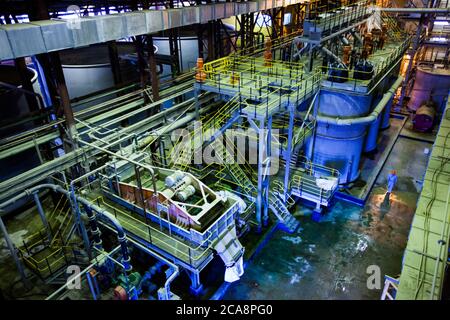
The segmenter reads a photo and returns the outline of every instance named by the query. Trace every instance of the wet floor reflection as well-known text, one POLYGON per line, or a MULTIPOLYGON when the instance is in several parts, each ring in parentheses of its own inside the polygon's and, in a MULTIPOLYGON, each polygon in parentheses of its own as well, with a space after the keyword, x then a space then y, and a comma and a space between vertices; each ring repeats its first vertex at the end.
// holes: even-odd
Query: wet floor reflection
POLYGON ((428 157, 420 152, 425 144, 414 140, 399 139, 379 177, 364 208, 338 201, 319 224, 314 222, 310 218, 311 210, 299 205, 296 214, 301 223, 301 228, 294 234, 288 234, 282 231, 277 231, 269 242, 247 267, 244 275, 240 281, 231 285, 224 298, 229 299, 380 299, 381 290, 368 290, 366 283, 368 278, 367 267, 374 265, 379 265, 382 277, 386 274, 396 277, 400 272, 402 258, 420 189, 414 182, 424 174, 428 157), (386 194, 386 175, 393 166, 398 170, 399 180, 392 194, 386 194), (415 159, 414 164, 410 160, 413 155, 415 159))

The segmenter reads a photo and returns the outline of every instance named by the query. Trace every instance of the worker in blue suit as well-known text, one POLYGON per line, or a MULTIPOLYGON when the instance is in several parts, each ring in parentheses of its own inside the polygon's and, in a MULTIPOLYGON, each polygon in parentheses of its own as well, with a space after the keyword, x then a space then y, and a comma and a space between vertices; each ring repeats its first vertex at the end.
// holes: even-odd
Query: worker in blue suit
POLYGON ((387 193, 390 194, 392 191, 394 187, 397 182, 398 178, 396 172, 396 170, 391 170, 389 175, 388 176, 387 180, 388 186, 387 190, 388 189, 387 193))

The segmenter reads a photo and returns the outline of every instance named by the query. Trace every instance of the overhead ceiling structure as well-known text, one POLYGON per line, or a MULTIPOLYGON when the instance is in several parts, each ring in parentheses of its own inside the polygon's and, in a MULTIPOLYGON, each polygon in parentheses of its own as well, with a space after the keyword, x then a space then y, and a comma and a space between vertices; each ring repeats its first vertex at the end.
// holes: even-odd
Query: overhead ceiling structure
POLYGON ((0 26, 0 60, 11 59, 90 45, 124 38, 153 33, 164 30, 201 23, 205 23, 212 20, 222 19, 243 14, 307 2, 303 0, 259 0, 243 2, 219 2, 205 5, 157 10, 143 10, 123 13, 73 19, 56 19, 0 26))

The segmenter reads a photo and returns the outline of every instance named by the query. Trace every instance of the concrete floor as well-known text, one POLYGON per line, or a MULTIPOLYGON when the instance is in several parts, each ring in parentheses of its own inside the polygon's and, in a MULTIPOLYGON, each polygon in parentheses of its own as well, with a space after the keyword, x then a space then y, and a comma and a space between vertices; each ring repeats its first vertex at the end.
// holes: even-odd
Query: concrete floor
MULTIPOLYGON (((420 181, 425 173, 428 155, 424 153, 424 148, 432 148, 430 143, 399 137, 378 178, 364 208, 338 201, 321 223, 314 223, 309 216, 311 211, 299 205, 296 214, 301 222, 301 227, 296 234, 290 235, 279 230, 262 250, 248 264, 244 275, 239 282, 231 284, 223 299, 380 299, 381 289, 368 290, 366 283, 368 278, 367 267, 371 265, 379 265, 382 278, 385 274, 396 277, 400 272, 402 258, 421 185, 420 181), (394 192, 389 199, 385 198, 387 173, 394 167, 398 172, 399 180, 394 192)), ((381 279, 381 288, 385 280, 381 279)))

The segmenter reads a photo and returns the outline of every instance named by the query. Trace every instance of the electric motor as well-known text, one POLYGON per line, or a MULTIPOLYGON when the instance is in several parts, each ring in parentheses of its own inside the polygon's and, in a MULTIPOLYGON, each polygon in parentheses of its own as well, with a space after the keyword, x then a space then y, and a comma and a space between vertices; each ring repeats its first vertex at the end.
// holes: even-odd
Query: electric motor
POLYGON ((176 172, 171 175, 166 177, 165 182, 166 186, 169 188, 170 188, 183 178, 185 175, 186 174, 181 171, 177 170, 176 172))
POLYGON ((180 190, 177 194, 177 199, 178 197, 179 201, 184 202, 191 196, 195 194, 196 190, 193 185, 189 185, 181 191, 180 190))

